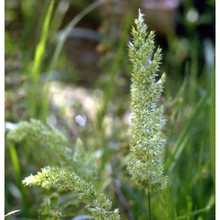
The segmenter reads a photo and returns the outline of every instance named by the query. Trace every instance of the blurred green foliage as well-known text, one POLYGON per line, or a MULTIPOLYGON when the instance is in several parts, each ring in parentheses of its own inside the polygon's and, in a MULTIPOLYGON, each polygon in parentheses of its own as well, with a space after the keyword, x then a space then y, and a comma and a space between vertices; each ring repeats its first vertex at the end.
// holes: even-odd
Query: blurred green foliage
MULTIPOLYGON (((142 8, 141 1, 132 0, 124 2, 105 1, 105 3, 97 2, 97 6, 80 18, 76 26, 84 29, 92 29, 96 35, 101 32, 102 40, 91 42, 91 32, 70 31, 71 36, 62 47, 58 57, 52 65, 54 54, 60 39, 59 34, 84 10, 88 9, 94 1, 77 1, 67 0, 55 1, 47 31, 48 32, 42 54, 38 79, 34 97, 30 98, 31 73, 33 69, 36 49, 42 38, 42 31, 49 12, 48 8, 52 1, 16 0, 6 0, 5 5, 5 47, 6 51, 5 70, 6 89, 5 94, 5 121, 14 123, 34 117, 48 122, 64 133, 70 141, 76 142, 77 137, 81 138, 85 147, 89 149, 96 149, 99 156, 99 187, 113 203, 113 207, 119 207, 122 219, 146 219, 147 207, 147 200, 143 193, 130 183, 130 178, 125 167, 129 147, 128 124, 129 107, 130 67, 127 54, 127 44, 131 25, 133 20, 137 15, 138 8, 142 8), (86 116, 86 126, 79 125, 74 117, 78 115, 86 116), (89 70, 92 81, 80 68, 92 60, 89 70), (96 105, 85 110, 85 104, 92 102, 94 95, 97 99, 96 105), (60 82, 56 84, 57 93, 53 94, 52 86, 54 82, 60 82), (81 99, 75 98, 79 91, 86 95, 81 99), (80 49, 72 49, 74 42, 81 45, 80 49), (35 113, 32 115, 30 99, 33 103, 35 113), (65 52, 71 47, 71 55, 65 52), (66 90, 68 95, 61 96, 66 90), (69 86, 75 89, 70 91, 69 86), (90 39, 88 45, 86 39, 90 39), (54 105, 54 99, 58 100, 54 105), (44 104, 49 106, 44 108, 44 104)), ((165 89, 161 102, 165 107, 167 123, 164 133, 168 138, 165 153, 165 172, 169 178, 169 185, 164 191, 152 195, 152 219, 187 219, 212 220, 215 216, 215 91, 214 83, 215 79, 214 59, 215 49, 215 2, 211 0, 201 2, 182 0, 177 11, 175 33, 169 36, 161 36, 157 38, 163 50, 163 57, 162 70, 167 73, 165 89)), ((38 171, 47 164, 35 156, 44 154, 44 148, 35 148, 27 143, 13 144, 6 141, 5 158, 5 213, 19 209, 16 219, 38 219, 38 210, 47 207, 41 203, 59 209, 59 204, 66 204, 69 216, 73 217, 84 212, 83 206, 74 202, 74 195, 56 195, 52 192, 34 188, 26 188, 21 184, 22 180, 32 172, 38 171), (71 200, 72 211, 66 202, 71 200)), ((6 124, 6 132, 10 127, 15 124, 6 124)))

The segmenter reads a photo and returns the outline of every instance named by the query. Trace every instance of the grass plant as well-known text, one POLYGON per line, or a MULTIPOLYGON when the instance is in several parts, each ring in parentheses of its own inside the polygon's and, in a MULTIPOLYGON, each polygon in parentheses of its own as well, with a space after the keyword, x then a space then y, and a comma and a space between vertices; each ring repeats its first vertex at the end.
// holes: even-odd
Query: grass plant
MULTIPOLYGON (((132 23, 132 14, 127 15, 124 31, 118 40, 120 48, 109 48, 107 53, 111 53, 111 49, 118 52, 109 70, 103 69, 103 74, 110 80, 108 85, 101 91, 103 95, 100 101, 102 107, 100 111, 92 121, 87 121, 86 127, 81 127, 78 131, 80 138, 73 141, 71 135, 59 123, 55 128, 41 123, 48 121, 48 116, 58 119, 55 111, 50 107, 48 89, 53 79, 50 74, 64 66, 63 44, 70 30, 76 26, 88 13, 92 14, 94 9, 102 5, 103 1, 94 1, 91 5, 85 1, 76 3, 77 7, 83 4, 81 12, 72 19, 63 30, 59 33, 56 16, 58 3, 54 1, 36 2, 22 1, 20 9, 17 4, 11 5, 6 2, 7 23, 6 28, 6 121, 12 124, 6 126, 5 171, 5 214, 13 212, 6 219, 13 219, 13 214, 18 219, 71 219, 90 219, 94 216, 98 219, 111 219, 119 219, 140 220, 148 219, 155 220, 159 219, 176 220, 180 219, 193 220, 211 220, 215 218, 215 93, 214 43, 210 36, 201 37, 197 27, 200 23, 189 24, 184 16, 182 23, 186 29, 185 36, 174 35, 169 41, 169 47, 162 50, 164 59, 161 65, 161 69, 166 71, 166 80, 159 104, 164 106, 164 114, 167 119, 163 132, 167 139, 162 158, 164 162, 164 173, 169 177, 165 189, 146 195, 146 187, 139 189, 133 181, 126 167, 129 160, 129 148, 128 123, 125 116, 129 111, 129 94, 128 90, 118 93, 118 74, 126 70, 121 70, 122 62, 129 62, 126 55, 130 27, 132 23), (190 45, 187 50, 187 57, 179 61, 175 56, 183 44, 190 45), (19 19, 19 13, 26 23, 20 27, 21 32, 15 32, 19 19), (36 187, 26 187, 21 183, 25 178, 26 185, 36 184, 48 188, 47 190, 36 187), (42 16, 38 19, 37 10, 33 9, 42 5, 42 16), (54 47, 54 36, 59 36, 57 40, 54 47), (54 184, 50 185, 43 184, 51 182, 51 177, 54 184), (33 34, 33 44, 29 43, 33 34), (26 178, 30 173, 37 174, 26 178), (41 119, 41 122, 30 118, 41 119), (10 126, 16 126, 13 131, 10 126), (58 188, 64 185, 68 188, 58 188), (20 54, 21 58, 13 55, 20 54), (40 136, 32 135, 36 133, 40 136), (42 181, 37 181, 42 177, 42 181)), ((190 10, 191 5, 183 2, 185 11, 190 10)), ((84 112, 83 107, 77 107, 77 114, 84 112)), ((66 1, 69 5, 74 5, 74 1, 66 1)), ((205 20, 208 16, 204 16, 202 22, 210 22, 205 20)), ((211 1, 207 1, 209 8, 212 6, 211 1)), ((61 14, 60 21, 64 18, 65 14, 61 14)), ((208 15, 212 10, 203 13, 208 15)), ((130 83, 128 79, 127 84, 128 89, 130 83)), ((130 78, 129 72, 125 77, 130 78)), ((90 89, 96 91, 95 87, 90 89)))

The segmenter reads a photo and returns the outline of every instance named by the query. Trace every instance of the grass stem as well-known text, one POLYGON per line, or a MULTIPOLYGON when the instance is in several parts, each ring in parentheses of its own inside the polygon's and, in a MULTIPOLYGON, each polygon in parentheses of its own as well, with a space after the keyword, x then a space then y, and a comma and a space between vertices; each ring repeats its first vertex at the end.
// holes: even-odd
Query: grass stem
POLYGON ((148 212, 149 220, 151 220, 151 198, 150 191, 148 191, 148 212))

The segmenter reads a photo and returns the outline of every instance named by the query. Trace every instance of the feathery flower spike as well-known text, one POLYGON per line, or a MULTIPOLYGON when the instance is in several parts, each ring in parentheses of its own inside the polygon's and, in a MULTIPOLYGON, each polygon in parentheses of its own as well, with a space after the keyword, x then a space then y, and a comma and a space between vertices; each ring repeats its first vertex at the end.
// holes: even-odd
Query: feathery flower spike
POLYGON ((136 28, 132 27, 132 42, 129 42, 129 57, 133 67, 131 75, 131 80, 132 82, 130 91, 131 93, 131 99, 130 106, 132 114, 131 120, 132 124, 130 130, 131 138, 129 160, 127 167, 128 170, 136 184, 141 188, 146 188, 150 191, 157 191, 164 188, 167 182, 167 178, 163 173, 163 150, 166 141, 162 135, 162 130, 165 123, 165 120, 163 116, 164 111, 162 106, 158 108, 158 102, 162 92, 165 79, 165 74, 163 74, 160 80, 156 81, 162 56, 160 47, 155 50, 154 35, 154 31, 147 32, 147 26, 144 22, 143 15, 139 9, 139 15, 138 19, 135 19, 136 28))

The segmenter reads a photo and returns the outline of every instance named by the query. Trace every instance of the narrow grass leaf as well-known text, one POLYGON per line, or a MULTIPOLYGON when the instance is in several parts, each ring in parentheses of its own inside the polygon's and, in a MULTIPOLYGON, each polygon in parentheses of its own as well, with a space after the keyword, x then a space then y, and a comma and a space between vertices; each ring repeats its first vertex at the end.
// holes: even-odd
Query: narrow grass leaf
MULTIPOLYGON (((61 31, 60 32, 58 36, 58 41, 56 45, 55 51, 51 60, 51 62, 48 69, 49 74, 48 79, 49 80, 51 79, 51 75, 53 68, 55 68, 64 43, 66 39, 72 31, 73 29, 79 21, 93 10, 98 7, 101 3, 101 1, 99 0, 97 0, 81 11, 78 15, 74 17, 68 25, 61 31)), ((49 105, 48 98, 48 88, 49 87, 45 86, 44 91, 44 97, 42 101, 42 112, 43 118, 46 118, 46 113, 47 115, 49 105)))
POLYGON ((196 119, 199 115, 201 111, 207 104, 207 100, 210 96, 210 88, 208 88, 208 89, 204 95, 205 96, 202 96, 198 102, 192 115, 189 119, 184 128, 182 132, 177 140, 175 145, 171 153, 171 155, 169 159, 167 160, 166 164, 166 168, 170 174, 171 171, 172 172, 177 163, 180 156, 184 149, 189 138, 188 134, 190 134, 190 130, 191 130, 196 119))
POLYGON ((36 117, 37 105, 36 93, 38 88, 39 79, 42 63, 43 58, 45 51, 47 38, 48 38, 50 22, 54 5, 54 0, 51 0, 51 1, 48 8, 45 19, 43 24, 41 37, 39 42, 35 51, 35 55, 34 59, 33 68, 30 76, 31 84, 29 94, 29 112, 32 117, 36 117))
POLYGON ((212 194, 206 206, 207 207, 205 207, 201 209, 196 210, 192 212, 190 212, 184 215, 178 217, 178 220, 183 219, 189 219, 189 217, 192 217, 199 214, 207 212, 214 206, 215 202, 214 195, 212 194))
POLYGON ((15 176, 17 180, 20 179, 21 175, 21 166, 20 168, 19 158, 16 150, 14 144, 9 142, 9 149, 12 163, 15 176))

